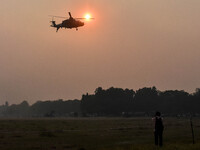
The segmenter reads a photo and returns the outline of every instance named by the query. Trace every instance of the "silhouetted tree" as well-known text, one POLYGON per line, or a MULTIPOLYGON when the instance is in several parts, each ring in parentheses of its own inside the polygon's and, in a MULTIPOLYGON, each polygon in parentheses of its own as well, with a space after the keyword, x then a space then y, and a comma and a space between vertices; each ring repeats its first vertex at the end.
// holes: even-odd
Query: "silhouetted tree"
POLYGON ((119 115, 123 112, 128 111, 130 111, 131 107, 130 107, 133 101, 133 99, 135 92, 132 90, 124 89, 126 90, 124 90, 120 88, 114 88, 112 87, 106 90, 105 90, 100 87, 95 90, 95 94, 93 95, 83 95, 82 97, 81 104, 81 108, 84 114, 85 113, 101 115, 119 115))
POLYGON ((63 101, 61 98, 60 100, 52 101, 43 101, 45 102, 39 101, 37 102, 30 107, 30 111, 33 116, 49 116, 47 117, 54 116, 66 116, 70 114, 68 113, 75 112, 80 113, 80 101, 78 100, 73 100, 63 101))
POLYGON ((6 101, 5 104, 6 107, 10 106, 9 105, 8 101, 6 101))
POLYGON ((160 105, 159 107, 161 108, 162 112, 169 113, 169 112, 172 113, 183 113, 188 111, 188 103, 190 106, 189 101, 189 94, 186 92, 182 90, 180 91, 176 90, 172 91, 174 90, 170 90, 162 92, 161 92, 159 96, 160 105))
POLYGON ((145 87, 134 92, 133 90, 128 89, 116 88, 112 87, 108 89, 103 89, 102 87, 98 87, 92 95, 88 94, 82 95, 82 100, 71 100, 65 101, 61 99, 53 101, 38 101, 29 107, 28 101, 23 101, 22 103, 9 105, 7 101, 3 106, 0 106, 0 117, 30 117, 28 116, 37 117, 49 117, 66 116, 77 117, 81 112, 83 116, 93 115, 94 116, 121 116, 122 113, 125 116, 130 116, 134 114, 154 113, 157 109, 165 114, 175 115, 178 114, 187 114, 185 113, 199 114, 200 112, 199 105, 200 107, 200 88, 197 88, 193 94, 190 94, 182 90, 174 90, 160 91, 155 88, 157 87, 145 87))
POLYGON ((4 112, 5 117, 6 116, 21 117, 25 117, 29 116, 29 105, 27 101, 24 101, 18 105, 14 104, 8 107, 7 108, 4 112))
POLYGON ((146 87, 144 88, 137 90, 134 98, 134 102, 133 111, 136 111, 141 112, 141 111, 145 112, 154 111, 159 107, 158 105, 159 101, 158 103, 158 97, 159 91, 155 88, 157 87, 151 87, 153 88, 149 87, 149 88, 146 87))

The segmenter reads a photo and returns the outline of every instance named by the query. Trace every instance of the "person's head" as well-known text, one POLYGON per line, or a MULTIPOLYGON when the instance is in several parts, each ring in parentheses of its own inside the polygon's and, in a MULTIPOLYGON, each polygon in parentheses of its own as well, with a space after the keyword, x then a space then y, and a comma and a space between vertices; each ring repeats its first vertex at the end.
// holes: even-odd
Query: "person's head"
POLYGON ((159 116, 160 118, 161 114, 161 113, 157 111, 155 114, 155 116, 159 116))

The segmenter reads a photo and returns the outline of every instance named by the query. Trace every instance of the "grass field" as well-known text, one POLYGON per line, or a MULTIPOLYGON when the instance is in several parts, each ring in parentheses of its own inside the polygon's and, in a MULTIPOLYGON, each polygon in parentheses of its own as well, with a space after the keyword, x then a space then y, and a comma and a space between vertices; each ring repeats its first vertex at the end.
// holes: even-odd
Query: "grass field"
POLYGON ((192 138, 190 124, 189 119, 165 118, 164 121, 165 128, 164 133, 164 145, 161 149, 154 146, 153 131, 153 127, 152 123, 151 118, 129 118, 125 119, 121 118, 85 118, 77 119, 79 118, 75 119, 7 119, 0 119, 0 150, 62 150, 153 150, 157 149, 168 150, 200 150, 200 119, 193 119, 194 128, 195 134, 195 145, 192 144, 192 138))

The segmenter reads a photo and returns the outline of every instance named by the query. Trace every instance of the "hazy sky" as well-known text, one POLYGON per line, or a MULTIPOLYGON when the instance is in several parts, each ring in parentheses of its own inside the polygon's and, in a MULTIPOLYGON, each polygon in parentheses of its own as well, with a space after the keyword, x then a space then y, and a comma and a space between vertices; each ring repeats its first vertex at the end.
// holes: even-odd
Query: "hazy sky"
MULTIPOLYGON (((10 103, 19 103, 24 100, 33 103, 38 100, 73 99, 80 99, 83 93, 93 93, 96 88, 100 86, 104 88, 115 87, 128 88, 136 90, 143 87, 155 86, 160 90, 176 89, 190 92, 194 92, 197 87, 200 87, 200 22, 199 16, 200 12, 200 0, 91 0, 0 0, 0 90, 0 104, 4 104, 6 100, 10 103), (78 31, 74 29, 61 29, 57 34, 54 28, 50 28, 50 19, 47 15, 56 15, 67 16, 69 10, 74 17, 83 17, 85 13, 89 12, 96 20, 85 23, 87 24, 78 31)), ((57 19, 57 24, 63 20, 57 19)))

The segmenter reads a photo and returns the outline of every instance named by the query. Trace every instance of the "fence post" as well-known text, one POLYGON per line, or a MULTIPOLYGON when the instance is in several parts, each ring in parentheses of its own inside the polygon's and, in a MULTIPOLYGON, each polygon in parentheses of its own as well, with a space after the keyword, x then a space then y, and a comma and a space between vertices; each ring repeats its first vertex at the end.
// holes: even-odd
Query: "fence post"
POLYGON ((190 117, 190 123, 191 127, 192 135, 193 144, 195 144, 194 135, 194 131, 193 126, 192 117, 190 117))

